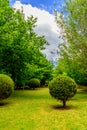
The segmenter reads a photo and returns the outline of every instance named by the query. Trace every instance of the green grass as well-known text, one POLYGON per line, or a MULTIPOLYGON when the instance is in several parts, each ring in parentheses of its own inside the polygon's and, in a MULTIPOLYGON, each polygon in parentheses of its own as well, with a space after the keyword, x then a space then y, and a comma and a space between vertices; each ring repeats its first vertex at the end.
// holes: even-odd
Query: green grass
POLYGON ((77 94, 71 100, 67 102, 67 107, 66 109, 62 109, 60 106, 62 105, 61 102, 57 101, 50 96, 48 88, 40 88, 42 89, 34 90, 23 90, 15 91, 11 97, 4 101, 0 103, 0 130, 87 130, 87 92, 85 91, 79 90, 77 94))

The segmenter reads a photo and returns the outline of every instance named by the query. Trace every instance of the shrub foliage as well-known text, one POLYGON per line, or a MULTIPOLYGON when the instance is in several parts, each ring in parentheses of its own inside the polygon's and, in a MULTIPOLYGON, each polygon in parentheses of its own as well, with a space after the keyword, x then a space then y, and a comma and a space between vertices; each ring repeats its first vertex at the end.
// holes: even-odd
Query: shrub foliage
POLYGON ((8 76, 4 74, 0 74, 0 100, 6 99, 7 98, 12 94, 14 87, 14 83, 12 79, 8 76))
POLYGON ((49 91, 52 97, 53 97, 62 101, 63 105, 63 107, 66 107, 66 101, 75 95, 75 94, 77 90, 77 86, 74 80, 71 78, 67 76, 62 75, 58 77, 53 79, 53 80, 50 81, 49 86, 49 91))
POLYGON ((29 80, 28 85, 30 88, 30 89, 34 89, 40 87, 40 80, 36 78, 33 78, 29 80))

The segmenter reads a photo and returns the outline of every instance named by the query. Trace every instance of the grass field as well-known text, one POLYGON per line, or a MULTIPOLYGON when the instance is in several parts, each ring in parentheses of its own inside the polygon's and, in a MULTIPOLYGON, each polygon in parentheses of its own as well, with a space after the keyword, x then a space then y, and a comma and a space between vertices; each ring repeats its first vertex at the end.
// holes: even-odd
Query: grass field
POLYGON ((4 101, 0 103, 0 130, 87 130, 87 92, 85 91, 79 90, 77 94, 68 102, 67 103, 67 107, 66 109, 62 109, 60 106, 62 105, 61 102, 57 101, 50 96, 48 88, 41 88, 37 90, 22 90, 15 91, 11 97, 4 101))

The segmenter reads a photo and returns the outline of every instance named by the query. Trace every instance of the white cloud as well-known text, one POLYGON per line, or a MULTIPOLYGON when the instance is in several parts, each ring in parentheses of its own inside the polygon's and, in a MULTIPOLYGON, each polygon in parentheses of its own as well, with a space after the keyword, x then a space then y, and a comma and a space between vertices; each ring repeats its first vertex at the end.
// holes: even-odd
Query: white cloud
POLYGON ((35 28, 35 32, 39 35, 44 35, 46 39, 50 45, 45 47, 47 48, 43 51, 44 55, 45 53, 47 57, 49 59, 55 59, 59 56, 57 56, 57 52, 58 48, 57 47, 61 40, 58 38, 58 34, 59 35, 61 34, 57 33, 60 32, 61 29, 57 27, 57 26, 54 20, 54 16, 48 12, 44 10, 39 9, 36 7, 32 7, 29 3, 28 5, 22 4, 21 5, 20 1, 16 1, 14 5, 13 6, 14 8, 22 10, 20 9, 23 8, 23 11, 25 15, 25 17, 26 19, 28 15, 29 16, 33 15, 33 16, 38 18, 37 22, 37 26, 35 28), (55 53, 50 53, 53 52, 55 53), (58 32, 56 31, 58 30, 58 32))

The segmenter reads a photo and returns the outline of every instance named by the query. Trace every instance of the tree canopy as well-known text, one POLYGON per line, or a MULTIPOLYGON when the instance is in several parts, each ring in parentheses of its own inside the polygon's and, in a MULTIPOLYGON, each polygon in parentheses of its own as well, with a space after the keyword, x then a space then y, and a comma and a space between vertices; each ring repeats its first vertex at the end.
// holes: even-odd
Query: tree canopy
MULTIPOLYGON (((24 14, 18 10, 17 11, 13 9, 13 8, 9 6, 9 1, 7 0, 0 0, 0 73, 4 73, 10 75, 14 81, 17 87, 25 84, 29 78, 30 79, 31 77, 35 77, 37 76, 36 72, 44 69, 42 76, 42 80, 44 76, 43 76, 49 69, 49 78, 51 73, 52 67, 50 63, 46 58, 41 52, 42 49, 44 49, 44 46, 47 42, 44 37, 45 36, 36 36, 38 35, 34 32, 34 28, 37 21, 37 18, 35 18, 32 16, 28 17, 26 21, 24 18, 24 14)), ((38 74, 39 75, 39 71, 38 74)), ((39 76, 37 77, 39 78, 39 76)))
MULTIPOLYGON (((63 33, 63 37, 64 41, 60 46, 60 52, 59 64, 57 68, 57 73, 62 73, 64 72, 71 77, 74 78, 77 83, 82 84, 87 84, 87 50, 86 52, 87 48, 87 0, 72 0, 65 2, 66 4, 64 8, 65 8, 64 13, 61 18, 62 19, 61 26, 64 32, 63 33)), ((57 24, 59 24, 58 19, 57 20, 57 24)))

